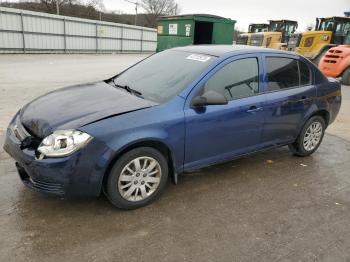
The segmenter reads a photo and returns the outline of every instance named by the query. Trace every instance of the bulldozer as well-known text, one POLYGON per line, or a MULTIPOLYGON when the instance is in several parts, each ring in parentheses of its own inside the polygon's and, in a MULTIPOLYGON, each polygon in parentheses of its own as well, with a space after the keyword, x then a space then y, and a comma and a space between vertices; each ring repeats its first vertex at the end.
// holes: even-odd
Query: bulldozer
POLYGON ((333 16, 335 17, 321 18, 316 18, 316 23, 315 30, 306 32, 293 34, 290 38, 288 44, 288 51, 293 51, 306 57, 313 61, 316 64, 318 64, 320 60, 327 52, 331 48, 339 45, 343 45, 350 44, 350 17, 341 17, 333 16))
POLYGON ((254 33, 251 36, 249 45, 255 46, 259 46, 283 50, 286 50, 288 41, 291 35, 293 35, 296 30, 298 26, 297 21, 289 20, 270 20, 269 23, 268 31, 264 32, 254 33))
POLYGON ((270 24, 262 23, 260 24, 254 23, 250 24, 249 23, 248 31, 247 33, 243 33, 239 35, 236 41, 236 44, 245 45, 250 45, 250 40, 251 36, 253 33, 264 32, 268 31, 269 25, 270 24))

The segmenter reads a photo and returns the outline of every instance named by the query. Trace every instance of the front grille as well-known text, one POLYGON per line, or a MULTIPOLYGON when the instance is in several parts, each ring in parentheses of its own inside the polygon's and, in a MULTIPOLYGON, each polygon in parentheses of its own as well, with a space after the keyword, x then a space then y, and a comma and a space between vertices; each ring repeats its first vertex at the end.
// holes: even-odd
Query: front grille
POLYGON ((264 37, 264 35, 262 34, 252 34, 250 42, 251 47, 252 46, 262 46, 263 41, 264 37))
POLYGON ((334 49, 330 49, 328 52, 332 54, 340 54, 344 52, 341 50, 334 49))
POLYGON ((294 35, 290 36, 290 40, 289 38, 287 49, 288 47, 288 51, 294 51, 296 47, 299 47, 302 35, 303 34, 292 34, 294 35))
POLYGON ((327 51, 327 52, 323 58, 323 62, 331 64, 335 64, 338 63, 341 58, 340 55, 342 52, 341 50, 331 49, 327 51))
POLYGON ((248 43, 248 36, 246 35, 241 35, 239 36, 238 37, 236 43, 236 44, 241 45, 247 45, 248 43))

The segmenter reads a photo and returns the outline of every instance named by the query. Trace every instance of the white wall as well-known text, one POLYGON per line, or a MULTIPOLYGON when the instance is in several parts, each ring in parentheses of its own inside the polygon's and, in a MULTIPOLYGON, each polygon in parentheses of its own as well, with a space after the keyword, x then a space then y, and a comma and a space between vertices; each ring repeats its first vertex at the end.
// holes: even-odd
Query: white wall
POLYGON ((157 33, 155 29, 100 21, 76 18, 22 10, 0 7, 0 53, 22 52, 29 53, 34 53, 38 52, 47 53, 83 53, 87 52, 91 53, 126 52, 155 52, 157 43, 157 33))

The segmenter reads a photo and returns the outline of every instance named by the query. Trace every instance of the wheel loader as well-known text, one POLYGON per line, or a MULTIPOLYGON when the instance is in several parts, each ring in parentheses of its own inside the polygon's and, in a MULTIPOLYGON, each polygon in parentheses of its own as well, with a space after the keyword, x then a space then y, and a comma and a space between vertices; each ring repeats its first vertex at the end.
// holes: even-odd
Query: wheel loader
POLYGON ((316 23, 315 30, 306 32, 293 34, 290 38, 288 44, 288 51, 294 51, 314 61, 315 64, 318 64, 320 60, 330 48, 340 45, 350 44, 350 17, 338 17, 334 17, 322 18, 316 18, 316 23))
POLYGON ((284 50, 287 49, 287 44, 290 37, 296 30, 298 26, 297 21, 287 20, 269 20, 269 27, 267 32, 253 33, 250 38, 250 45, 255 46, 260 46, 269 48, 280 49, 284 50))
POLYGON ((259 24, 253 23, 249 25, 248 31, 247 33, 243 33, 239 35, 236 41, 236 44, 247 45, 251 44, 250 43, 250 38, 253 33, 263 32, 268 31, 269 26, 270 25, 265 23, 259 24))

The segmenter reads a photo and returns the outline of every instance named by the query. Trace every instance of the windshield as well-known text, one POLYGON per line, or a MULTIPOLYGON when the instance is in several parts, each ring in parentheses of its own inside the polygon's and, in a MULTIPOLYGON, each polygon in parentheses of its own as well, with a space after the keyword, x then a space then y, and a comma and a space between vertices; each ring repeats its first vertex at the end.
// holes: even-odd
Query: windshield
POLYGON ((249 25, 249 29, 248 32, 251 33, 266 32, 268 30, 268 26, 267 25, 253 24, 251 25, 249 25))
POLYGON ((114 79, 114 83, 119 86, 126 86, 133 90, 137 91, 143 98, 160 103, 164 102, 177 95, 193 81, 210 64, 214 61, 215 57, 207 55, 197 54, 172 50, 167 50, 153 55, 132 67, 114 79))
POLYGON ((292 35, 296 30, 296 24, 286 24, 286 26, 285 31, 287 35, 292 35))
POLYGON ((336 26, 335 33, 335 34, 340 35, 348 35, 350 32, 350 21, 345 22, 345 21, 343 22, 338 22, 336 26))
POLYGON ((334 27, 334 21, 332 20, 325 20, 323 19, 319 26, 318 30, 323 31, 333 31, 334 27))
POLYGON ((296 29, 297 25, 296 23, 282 21, 274 22, 271 21, 270 24, 270 30, 276 32, 284 32, 288 35, 290 35, 294 33, 296 29))
POLYGON ((284 30, 284 26, 283 22, 272 22, 271 20, 270 25, 270 31, 277 32, 282 32, 284 30))

